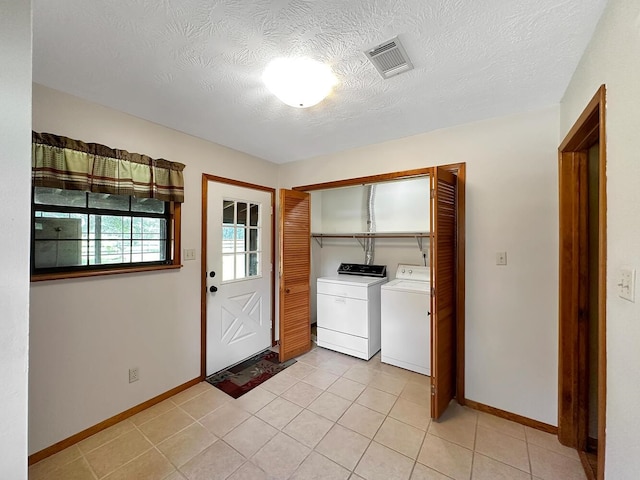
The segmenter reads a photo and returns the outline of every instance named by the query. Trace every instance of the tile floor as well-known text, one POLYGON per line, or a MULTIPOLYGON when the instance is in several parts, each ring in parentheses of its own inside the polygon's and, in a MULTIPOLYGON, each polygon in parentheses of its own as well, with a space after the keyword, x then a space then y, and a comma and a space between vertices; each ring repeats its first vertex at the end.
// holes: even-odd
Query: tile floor
POLYGON ((367 362, 319 348, 298 358, 298 362, 239 399, 235 400, 206 383, 199 384, 30 467, 30 480, 122 480, 216 480, 304 479, 429 480, 581 480, 586 479, 576 452, 560 445, 556 437, 503 419, 451 404, 440 423, 429 422, 429 378, 379 362, 379 354, 367 362))

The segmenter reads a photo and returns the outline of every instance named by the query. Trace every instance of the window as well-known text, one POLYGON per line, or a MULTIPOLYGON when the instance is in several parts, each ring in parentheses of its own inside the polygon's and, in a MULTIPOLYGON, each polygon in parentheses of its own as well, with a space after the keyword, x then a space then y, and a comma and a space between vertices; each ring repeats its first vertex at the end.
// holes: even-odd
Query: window
POLYGON ((179 215, 172 214, 180 205, 151 198, 138 198, 134 196, 107 194, 52 188, 34 187, 32 199, 32 274, 40 274, 125 269, 146 266, 174 264, 174 232, 179 233, 179 215))
POLYGON ((118 149, 95 143, 89 143, 49 133, 32 132, 32 213, 31 262, 32 281, 169 268, 179 268, 181 204, 184 200, 184 164, 118 149))
POLYGON ((260 205, 243 201, 223 200, 222 247, 222 282, 261 276, 261 264, 260 260, 261 250, 261 224, 260 205))

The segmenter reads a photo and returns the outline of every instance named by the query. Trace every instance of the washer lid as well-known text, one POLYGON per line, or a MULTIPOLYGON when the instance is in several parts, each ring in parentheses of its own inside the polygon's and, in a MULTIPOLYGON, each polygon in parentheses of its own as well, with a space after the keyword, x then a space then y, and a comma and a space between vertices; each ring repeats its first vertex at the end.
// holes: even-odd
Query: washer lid
POLYGON ((381 287, 383 289, 388 290, 405 291, 419 293, 426 293, 430 292, 430 282, 417 281, 413 281, 401 279, 396 279, 390 282, 389 282, 381 287))

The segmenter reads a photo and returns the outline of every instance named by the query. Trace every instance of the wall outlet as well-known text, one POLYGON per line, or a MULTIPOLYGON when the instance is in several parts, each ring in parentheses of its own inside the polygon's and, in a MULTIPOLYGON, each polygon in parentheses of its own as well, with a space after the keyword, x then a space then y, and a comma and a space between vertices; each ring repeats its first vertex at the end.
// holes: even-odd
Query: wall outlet
POLYGON ((496 255, 496 265, 507 265, 507 252, 497 252, 496 255))
POLYGON ((131 383, 135 382, 139 380, 139 369, 138 367, 134 367, 134 368, 129 369, 129 383, 131 383))
POLYGON ((635 269, 627 267, 623 267, 620 271, 617 285, 618 289, 618 296, 622 298, 630 301, 635 303, 635 279, 636 273, 635 269))
POLYGON ((185 261, 189 261, 197 259, 196 258, 196 250, 194 249, 184 249, 183 252, 183 258, 185 261))

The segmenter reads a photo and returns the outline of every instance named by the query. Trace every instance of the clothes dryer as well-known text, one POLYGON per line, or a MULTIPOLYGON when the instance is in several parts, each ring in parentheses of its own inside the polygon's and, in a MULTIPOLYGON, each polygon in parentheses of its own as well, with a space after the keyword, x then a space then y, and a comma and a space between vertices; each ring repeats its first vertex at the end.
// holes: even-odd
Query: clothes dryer
POLYGON ((367 360, 380 350, 380 288, 387 281, 385 265, 369 265, 341 263, 337 275, 318 278, 317 283, 317 345, 329 349, 367 360))

